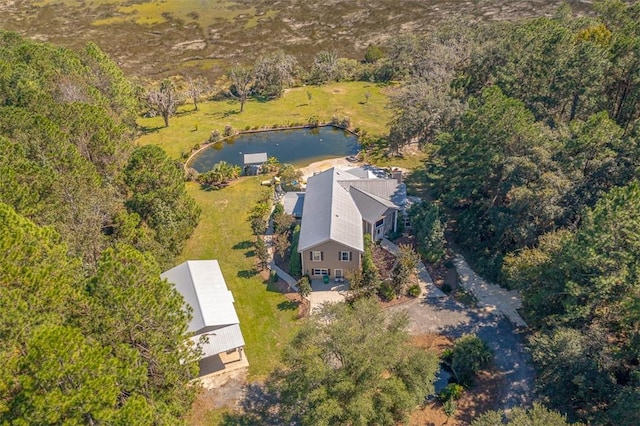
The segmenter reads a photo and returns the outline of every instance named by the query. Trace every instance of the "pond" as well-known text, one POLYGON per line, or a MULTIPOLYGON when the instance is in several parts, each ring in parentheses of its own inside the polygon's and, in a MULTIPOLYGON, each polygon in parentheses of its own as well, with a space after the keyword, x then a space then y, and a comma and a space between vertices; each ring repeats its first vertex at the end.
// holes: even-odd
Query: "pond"
POLYGON ((310 129, 308 128, 242 134, 211 145, 197 154, 188 166, 202 173, 211 170, 214 164, 223 161, 236 165, 243 166, 243 154, 266 152, 269 157, 275 157, 282 163, 288 163, 300 168, 314 162, 329 158, 354 155, 359 151, 358 138, 349 133, 331 126, 310 129))

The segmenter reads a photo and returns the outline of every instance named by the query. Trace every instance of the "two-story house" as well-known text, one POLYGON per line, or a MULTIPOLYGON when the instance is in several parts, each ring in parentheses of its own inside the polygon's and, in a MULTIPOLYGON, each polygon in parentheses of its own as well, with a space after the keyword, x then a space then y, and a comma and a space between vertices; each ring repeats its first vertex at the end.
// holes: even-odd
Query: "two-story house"
POLYGON ((406 200, 405 186, 396 180, 376 177, 361 169, 356 169, 352 172, 331 168, 308 179, 304 200, 298 251, 301 256, 303 272, 316 279, 326 276, 333 278, 342 278, 347 271, 360 267, 363 250, 363 235, 368 232, 374 241, 379 240, 389 233, 397 229, 398 217, 401 208, 406 200))

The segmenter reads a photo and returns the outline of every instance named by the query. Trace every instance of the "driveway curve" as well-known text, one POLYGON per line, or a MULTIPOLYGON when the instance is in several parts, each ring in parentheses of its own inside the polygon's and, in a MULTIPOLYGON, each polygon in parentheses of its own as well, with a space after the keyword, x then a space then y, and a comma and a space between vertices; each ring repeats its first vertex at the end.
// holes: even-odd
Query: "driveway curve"
POLYGON ((454 338, 458 338, 465 334, 475 334, 489 345, 495 353, 494 364, 502 375, 504 386, 497 398, 502 409, 507 409, 517 406, 529 406, 532 401, 535 372, 529 355, 525 348, 523 335, 518 331, 514 329, 510 321, 502 315, 497 315, 485 309, 469 309, 448 297, 439 299, 429 298, 421 298, 387 308, 392 312, 406 311, 410 319, 409 333, 415 335, 430 333, 438 333, 454 338))

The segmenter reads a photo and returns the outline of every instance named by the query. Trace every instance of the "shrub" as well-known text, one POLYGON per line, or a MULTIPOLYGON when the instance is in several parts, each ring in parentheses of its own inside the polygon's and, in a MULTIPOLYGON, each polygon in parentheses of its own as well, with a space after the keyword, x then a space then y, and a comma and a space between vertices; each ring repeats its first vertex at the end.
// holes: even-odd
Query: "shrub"
POLYGON ((305 274, 305 275, 300 278, 297 282, 298 292, 299 290, 300 295, 304 297, 308 297, 311 294, 312 290, 311 281, 309 276, 305 274))
POLYGON ((442 403, 452 399, 456 400, 460 399, 464 390, 463 386, 457 383, 450 383, 439 393, 438 397, 442 403))
POLYGON ((216 129, 212 131, 211 132, 208 140, 211 144, 212 143, 218 142, 221 138, 222 137, 220 131, 216 129))
POLYGON ((395 297, 395 291, 393 287, 390 283, 386 282, 384 282, 380 285, 379 290, 379 295, 382 299, 386 301, 390 301, 394 299, 395 297))
POLYGON ((225 137, 232 136, 235 132, 232 126, 230 125, 225 125, 223 134, 225 137))
POLYGON ((278 276, 276 271, 274 270, 273 269, 270 273, 271 280, 274 284, 275 283, 278 281, 278 276))
POLYGON ((196 143, 193 147, 192 150, 195 151, 199 150, 201 146, 201 144, 200 143, 196 143))
POLYGON ((447 294, 450 294, 452 290, 452 288, 450 284, 446 283, 445 282, 442 286, 441 290, 447 294))
POLYGON ((421 292, 419 285, 413 285, 408 289, 407 293, 410 297, 414 297, 415 298, 420 296, 421 292))
POLYGON ((189 182, 193 181, 197 181, 198 175, 199 177, 199 172, 193 168, 188 168, 186 174, 186 181, 190 181, 189 182))
POLYGON ((465 335, 456 341, 452 352, 451 361, 451 368, 458 382, 463 385, 468 386, 472 385, 477 372, 487 367, 493 359, 493 352, 486 343, 475 335, 465 335))
POLYGON ((319 126, 319 119, 317 115, 312 115, 314 116, 309 117, 308 121, 308 125, 315 128, 319 126))

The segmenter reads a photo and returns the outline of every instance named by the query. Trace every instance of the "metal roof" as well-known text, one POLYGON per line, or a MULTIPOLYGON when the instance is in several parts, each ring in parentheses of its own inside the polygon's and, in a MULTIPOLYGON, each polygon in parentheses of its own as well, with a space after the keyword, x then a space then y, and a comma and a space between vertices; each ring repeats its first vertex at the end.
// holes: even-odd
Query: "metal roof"
POLYGON ((406 202, 406 184, 398 184, 395 179, 381 179, 375 178, 373 179, 341 180, 339 184, 348 189, 353 186, 373 196, 377 197, 378 201, 382 202, 390 207, 394 206, 403 206, 406 202))
POLYGON ((267 160, 267 155, 266 151, 261 153, 257 153, 243 154, 243 157, 244 165, 259 164, 265 163, 267 160))
POLYGON ((296 218, 302 218, 303 209, 305 194, 304 192, 287 192, 284 196, 282 201, 285 213, 289 214, 296 218))
POLYGON ((362 217, 354 201, 348 191, 337 182, 341 179, 359 179, 346 172, 332 168, 308 178, 304 203, 298 251, 301 252, 320 244, 331 240, 345 245, 361 252, 363 251, 362 217))
POLYGON ((373 224, 383 216, 390 208, 397 209, 394 205, 389 206, 388 203, 384 203, 377 197, 372 196, 354 186, 350 186, 349 191, 364 220, 373 224))
MULTIPOLYGON (((202 358, 208 357, 244 346, 245 344, 240 328, 238 324, 234 324, 220 328, 204 334, 208 337, 208 342, 203 344, 201 347, 202 351, 202 358)), ((191 338, 191 340, 195 345, 199 342, 202 335, 196 335, 191 338)))
POLYGON ((193 310, 192 315, 193 317, 189 325, 189 331, 198 334, 209 329, 227 325, 238 324, 239 320, 234 307, 234 299, 232 294, 228 289, 217 260, 197 260, 185 262, 161 274, 161 277, 174 284, 175 288, 182 295, 186 302, 193 310))

